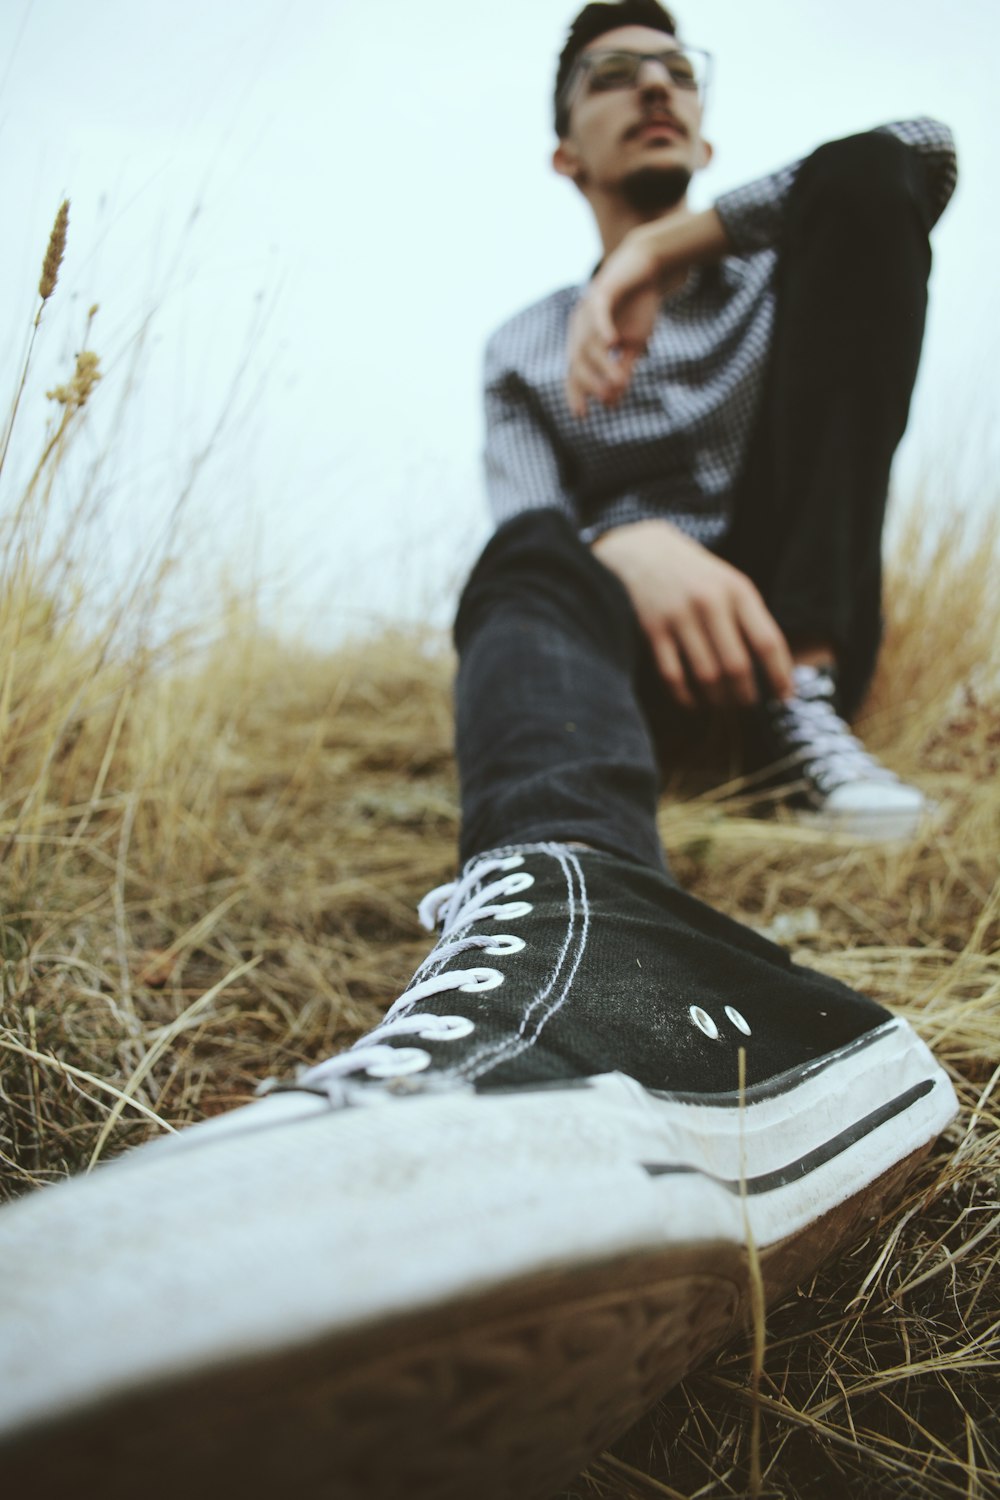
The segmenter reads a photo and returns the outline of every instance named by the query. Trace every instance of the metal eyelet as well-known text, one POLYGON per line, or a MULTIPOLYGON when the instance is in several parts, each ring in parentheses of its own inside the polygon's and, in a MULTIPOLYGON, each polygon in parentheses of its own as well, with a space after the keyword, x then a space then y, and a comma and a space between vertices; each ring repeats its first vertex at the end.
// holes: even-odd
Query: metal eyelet
POLYGON ((393 1059, 379 1062, 374 1062, 366 1066, 365 1070, 371 1077, 386 1079, 403 1076, 424 1070, 430 1065, 431 1059, 428 1053, 418 1048, 395 1048, 393 1059))
POLYGON ((483 967, 470 969, 468 972, 472 978, 458 988, 463 992, 472 993, 489 990, 498 986, 504 982, 504 975, 495 969, 483 967))
POLYGON ((751 1027, 743 1016, 736 1010, 727 1004, 724 1009, 727 1017, 736 1029, 745 1035, 751 1035, 751 1027))
POLYGON ((475 1028, 475 1023, 464 1015, 434 1016, 434 1026, 416 1033, 420 1037, 425 1040, 439 1040, 448 1041, 460 1039, 470 1034, 475 1028))
POLYGON ((717 1025, 709 1014, 701 1006, 690 1006, 689 1011, 690 1017, 694 1024, 707 1036, 711 1039, 719 1039, 719 1030, 717 1025))
POLYGON ((518 901, 504 904, 493 912, 494 920, 520 918, 529 914, 533 910, 533 906, 530 902, 518 901))
POLYGON ((491 939, 491 945, 480 950, 485 954, 496 956, 515 953, 521 951, 526 945, 523 939, 514 935, 506 934, 500 934, 491 939))

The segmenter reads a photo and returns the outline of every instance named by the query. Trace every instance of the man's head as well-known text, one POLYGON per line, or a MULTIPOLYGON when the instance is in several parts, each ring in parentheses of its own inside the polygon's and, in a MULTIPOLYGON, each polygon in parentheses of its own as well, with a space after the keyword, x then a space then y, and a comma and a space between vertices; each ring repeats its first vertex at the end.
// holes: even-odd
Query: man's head
POLYGON ((660 213, 683 199, 692 175, 711 160, 712 148, 701 136, 703 91, 691 84, 699 75, 697 54, 683 52, 674 16, 655 0, 621 0, 617 3, 589 3, 574 20, 558 64, 555 94, 555 120, 559 142, 552 161, 557 171, 571 178, 594 206, 595 194, 617 196, 642 213, 660 213))

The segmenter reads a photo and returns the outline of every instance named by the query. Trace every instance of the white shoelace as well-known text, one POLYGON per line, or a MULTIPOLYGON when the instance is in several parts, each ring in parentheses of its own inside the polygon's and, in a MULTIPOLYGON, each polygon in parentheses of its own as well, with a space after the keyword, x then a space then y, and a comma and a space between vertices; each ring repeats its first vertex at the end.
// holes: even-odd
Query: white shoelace
POLYGON ((851 732, 845 721, 838 716, 829 698, 829 689, 825 679, 817 672, 808 674, 799 668, 796 672, 796 696, 776 707, 775 714, 779 720, 781 737, 802 752, 801 760, 805 774, 826 794, 845 784, 861 781, 898 782, 896 775, 878 762, 851 732))
MULTIPOLYGON (((473 1032, 475 1023, 461 1015, 412 1014, 414 1007, 431 996, 451 989, 471 993, 492 989, 504 981, 500 970, 483 966, 446 970, 421 980, 420 975, 432 966, 437 967, 467 951, 479 950, 490 956, 517 952, 525 946, 522 939, 506 932, 494 935, 463 933, 463 929, 490 918, 516 918, 531 912, 531 903, 498 899, 519 893, 533 884, 534 877, 526 872, 504 874, 502 878, 474 889, 485 877, 497 871, 514 872, 524 861, 521 855, 480 859, 460 880, 432 889, 420 903, 417 915, 428 932, 441 923, 442 939, 414 974, 414 982, 392 1005, 380 1023, 348 1050, 298 1072, 293 1087, 327 1092, 333 1102, 343 1102, 342 1079, 360 1071, 379 1079, 400 1077, 427 1069, 432 1059, 424 1049, 387 1046, 386 1037, 409 1034, 426 1041, 456 1040, 473 1032)), ((269 1078, 257 1087, 258 1096, 289 1086, 269 1078)))

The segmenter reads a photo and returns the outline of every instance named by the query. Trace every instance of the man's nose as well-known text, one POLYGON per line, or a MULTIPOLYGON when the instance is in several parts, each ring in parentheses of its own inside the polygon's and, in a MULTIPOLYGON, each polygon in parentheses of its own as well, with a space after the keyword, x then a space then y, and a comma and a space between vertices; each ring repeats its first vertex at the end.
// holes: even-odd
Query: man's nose
POLYGON ((673 79, 665 63, 657 58, 644 58, 640 64, 636 79, 636 85, 641 93, 658 92, 666 92, 673 84, 673 79))

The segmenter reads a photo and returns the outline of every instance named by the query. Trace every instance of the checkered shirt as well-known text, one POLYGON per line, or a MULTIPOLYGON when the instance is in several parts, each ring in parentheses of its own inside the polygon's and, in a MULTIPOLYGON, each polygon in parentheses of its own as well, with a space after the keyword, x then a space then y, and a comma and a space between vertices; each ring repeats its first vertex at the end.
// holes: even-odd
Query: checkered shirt
MULTIPOLYGON (((720 197, 715 204, 735 253, 693 269, 681 289, 666 298, 645 357, 636 365, 628 392, 616 409, 593 403, 584 422, 571 416, 564 390, 568 320, 586 286, 560 289, 509 320, 488 341, 485 358, 486 445, 484 458, 489 501, 496 525, 527 509, 555 507, 569 516, 587 542, 616 525, 663 516, 708 547, 718 543, 726 531, 733 493, 760 398, 775 317, 775 273, 786 202, 801 161, 720 197)), ((953 192, 958 173, 953 138, 947 125, 925 118, 881 126, 918 152, 928 171, 935 223, 953 192)))

